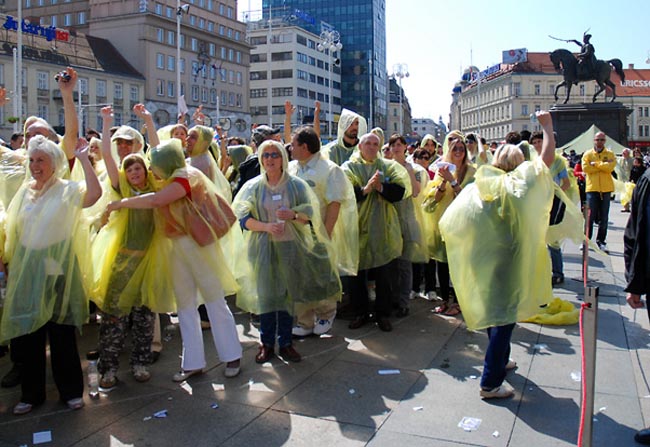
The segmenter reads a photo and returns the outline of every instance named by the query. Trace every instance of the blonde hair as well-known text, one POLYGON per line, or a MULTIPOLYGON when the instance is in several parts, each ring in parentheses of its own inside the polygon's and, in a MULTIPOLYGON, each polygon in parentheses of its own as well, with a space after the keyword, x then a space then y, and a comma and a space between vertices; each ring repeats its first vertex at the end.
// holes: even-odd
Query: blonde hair
POLYGON ((524 155, 520 148, 515 145, 509 144, 505 144, 497 149, 493 157, 492 165, 507 172, 509 172, 517 168, 522 163, 525 161, 524 155))

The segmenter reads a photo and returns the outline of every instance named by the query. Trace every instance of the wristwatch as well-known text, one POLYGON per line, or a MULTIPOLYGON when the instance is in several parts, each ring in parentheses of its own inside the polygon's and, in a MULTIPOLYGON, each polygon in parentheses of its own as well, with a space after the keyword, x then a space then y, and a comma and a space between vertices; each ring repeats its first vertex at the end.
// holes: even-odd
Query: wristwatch
POLYGON ((459 185, 458 184, 458 183, 456 179, 454 179, 454 180, 450 182, 451 187, 453 188, 459 185))
POLYGON ((294 215, 293 220, 297 220, 298 219, 298 215, 297 211, 294 215))

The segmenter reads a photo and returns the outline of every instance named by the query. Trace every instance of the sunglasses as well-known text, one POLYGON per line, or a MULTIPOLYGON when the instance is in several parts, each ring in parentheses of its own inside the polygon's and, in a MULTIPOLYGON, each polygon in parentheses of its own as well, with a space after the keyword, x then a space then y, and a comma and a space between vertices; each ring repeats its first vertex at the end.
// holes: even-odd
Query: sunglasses
POLYGON ((420 156, 419 159, 426 160, 430 160, 430 157, 426 155, 422 156, 420 156))
POLYGON ((595 139, 595 141, 606 141, 606 139, 595 139))
POLYGON ((262 157, 265 159, 271 158, 272 159, 277 159, 281 157, 281 154, 277 152, 266 152, 262 154, 262 157))
POLYGON ((452 150, 454 152, 465 152, 465 148, 461 147, 453 147, 452 150))

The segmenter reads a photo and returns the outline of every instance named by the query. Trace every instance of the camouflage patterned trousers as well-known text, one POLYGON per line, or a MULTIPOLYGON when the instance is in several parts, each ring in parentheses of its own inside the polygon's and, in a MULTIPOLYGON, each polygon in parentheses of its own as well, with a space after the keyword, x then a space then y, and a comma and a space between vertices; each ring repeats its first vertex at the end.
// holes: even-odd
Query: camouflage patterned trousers
POLYGON ((119 356, 124 347, 126 337, 130 328, 132 337, 132 350, 130 360, 130 365, 149 365, 152 361, 151 344, 154 330, 155 314, 145 306, 133 307, 129 315, 118 317, 102 312, 99 337, 99 346, 100 358, 98 366, 99 372, 103 374, 110 370, 117 371, 119 366, 119 356))

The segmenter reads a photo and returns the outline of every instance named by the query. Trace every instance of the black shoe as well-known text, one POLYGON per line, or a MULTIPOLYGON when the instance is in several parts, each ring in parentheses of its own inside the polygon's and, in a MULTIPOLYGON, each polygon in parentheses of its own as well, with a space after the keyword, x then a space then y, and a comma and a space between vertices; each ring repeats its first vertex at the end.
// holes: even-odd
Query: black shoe
POLYGON ((161 353, 160 351, 152 351, 152 364, 157 362, 159 360, 161 353))
POLYGON ((8 351, 8 348, 5 346, 1 346, 0 344, 0 358, 4 357, 8 351))
POLYGON ((14 363, 12 369, 5 375, 0 383, 0 386, 4 388, 11 388, 16 386, 20 384, 22 379, 22 367, 18 364, 14 363))
POLYGON ((354 320, 349 323, 348 328, 351 329, 358 329, 367 324, 369 320, 367 315, 365 314, 363 315, 357 316, 354 320))
POLYGON ((388 332, 392 331, 392 325, 388 319, 389 318, 383 317, 381 317, 376 320, 377 325, 381 331, 388 332))
POLYGON ((410 311, 408 307, 400 307, 397 311, 395 315, 399 318, 401 318, 405 317, 409 315, 410 311))
POLYGON ((639 431, 635 434, 635 441, 638 443, 646 445, 650 445, 650 428, 646 428, 639 431))

